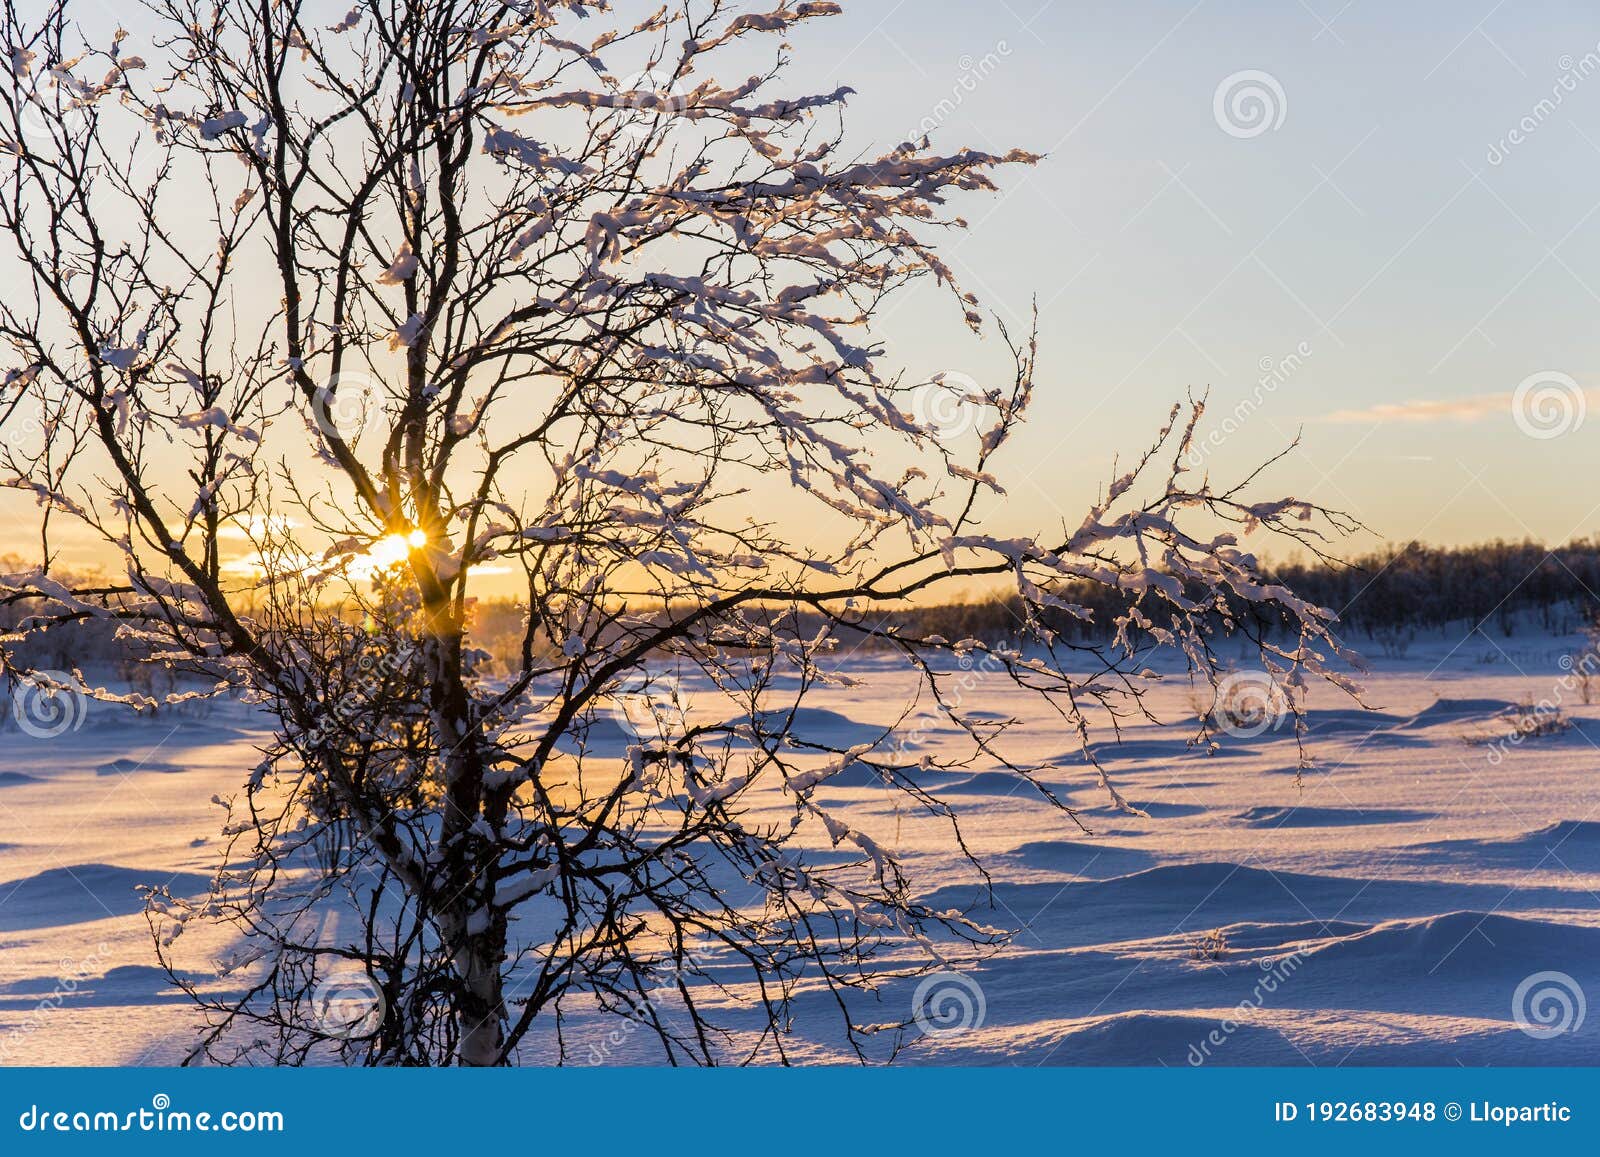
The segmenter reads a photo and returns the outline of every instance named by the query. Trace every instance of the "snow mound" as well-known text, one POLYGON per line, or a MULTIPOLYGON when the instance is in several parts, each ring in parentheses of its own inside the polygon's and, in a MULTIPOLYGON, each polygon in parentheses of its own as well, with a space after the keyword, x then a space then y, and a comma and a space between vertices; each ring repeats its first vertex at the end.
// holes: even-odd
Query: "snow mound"
MULTIPOLYGON (((865 743, 883 743, 890 729, 860 722, 838 711, 814 706, 802 706, 793 712, 793 724, 788 730, 789 737, 797 742, 823 745, 842 749, 865 743)), ((789 712, 774 712, 759 717, 763 727, 770 732, 783 731, 789 712)))
POLYGON ((1508 700, 1492 698, 1441 698, 1398 726, 1409 731, 1443 724, 1460 724, 1477 721, 1513 710, 1517 705, 1508 700))
POLYGON ((1213 1058, 1231 1064, 1272 1065, 1306 1065, 1305 1057, 1281 1032, 1267 1025, 1236 1023, 1222 1044, 1205 1051, 1209 1034, 1220 1031, 1222 1012, 1217 1015, 1152 1012, 1126 1012, 1091 1021, 1079 1028, 1067 1030, 1051 1055, 1051 1064, 1099 1066, 1138 1066, 1143 1065, 1198 1066, 1213 1058))
POLYGON ((1211 894, 1221 889, 1250 893, 1282 892, 1277 879, 1288 874, 1275 874, 1266 870, 1223 861, 1214 861, 1186 864, 1169 864, 1107 880, 1096 887, 1126 894, 1144 894, 1153 896, 1172 897, 1198 892, 1211 894))
MULTIPOLYGON (((1208 810, 1203 805, 1159 800, 1145 802, 1135 799, 1130 801, 1131 805, 1146 813, 1150 818, 1155 820, 1172 819, 1202 814, 1208 810)), ((1088 809, 1096 813, 1135 819, 1119 809, 1109 806, 1088 809)))
POLYGON ((1307 732, 1315 738, 1328 738, 1336 736, 1368 736, 1381 733, 1408 722, 1408 717, 1395 715, 1376 710, 1365 710, 1358 708, 1336 708, 1332 709, 1311 709, 1307 716, 1307 732))
POLYGON ((0 931, 15 931, 136 914, 144 909, 144 899, 137 889, 142 885, 166 885, 174 894, 193 895, 205 892, 211 885, 210 877, 193 873, 174 873, 93 863, 44 870, 23 879, 0 884, 0 931))
POLYGON ((1037 788, 1021 776, 1007 771, 987 771, 976 773, 952 784, 940 786, 937 790, 939 794, 1011 796, 1016 795, 1026 798, 1037 798, 1037 788))
POLYGON ((1061 840, 1032 842, 1018 847, 1012 853, 1025 867, 1077 876, 1092 876, 1103 878, 1126 874, 1153 866, 1156 862, 1153 854, 1147 850, 1094 842, 1061 840))
POLYGON ((151 760, 142 761, 125 758, 119 758, 99 766, 96 770, 97 775, 104 777, 115 776, 123 776, 140 772, 171 774, 181 772, 183 769, 175 765, 151 760))
POLYGON ((1594 976, 1600 956, 1600 928, 1474 911, 1459 911, 1424 918, 1388 921, 1352 936, 1337 938, 1307 953, 1316 964, 1344 964, 1421 973, 1432 978, 1480 982, 1489 977, 1522 977, 1551 969, 1577 976, 1594 976))
POLYGON ((821 785, 823 790, 834 788, 886 788, 894 786, 895 781, 877 769, 863 762, 853 760, 839 771, 829 776, 821 785))
MULTIPOLYGON (((1366 911, 1405 900, 1410 911, 1390 912, 1385 915, 1415 914, 1429 910, 1426 905, 1438 902, 1437 884, 1432 887, 1353 877, 1275 871, 1228 861, 1168 864, 1121 876, 1069 885, 1076 902, 1128 917, 1153 910, 1169 912, 1180 921, 1176 927, 1191 929, 1248 921, 1302 920, 1308 915, 1363 920, 1366 911)), ((1463 894, 1450 888, 1459 903, 1463 894)))
POLYGON ((1482 864, 1546 871, 1600 872, 1600 822, 1583 820, 1560 820, 1536 830, 1509 837, 1437 841, 1411 849, 1415 853, 1434 853, 1482 864))
POLYGON ((1435 818, 1433 813, 1409 809, 1379 809, 1335 808, 1304 805, 1300 806, 1263 806, 1249 808, 1237 814, 1236 818, 1248 826, 1272 828, 1280 827, 1303 828, 1339 827, 1372 824, 1389 824, 1421 821, 1435 818))
MULTIPOLYGON (((178 1002, 186 999, 162 968, 152 965, 116 965, 100 975, 73 975, 72 1003, 78 1007, 117 1007, 132 1003, 178 1002)), ((29 976, 0 984, 0 996, 17 999, 19 1003, 60 999, 61 978, 53 976, 29 976)))
POLYGON ((1600 848, 1600 821, 1581 820, 1559 820, 1545 827, 1521 836, 1499 841, 1485 841, 1509 846, 1516 845, 1531 845, 1547 848, 1556 848, 1569 845, 1600 848))
POLYGON ((1249 950, 1274 949, 1300 946, 1309 941, 1351 937, 1370 930, 1373 925, 1336 919, 1312 920, 1274 923, 1245 922, 1228 925, 1223 928, 1229 949, 1249 950))

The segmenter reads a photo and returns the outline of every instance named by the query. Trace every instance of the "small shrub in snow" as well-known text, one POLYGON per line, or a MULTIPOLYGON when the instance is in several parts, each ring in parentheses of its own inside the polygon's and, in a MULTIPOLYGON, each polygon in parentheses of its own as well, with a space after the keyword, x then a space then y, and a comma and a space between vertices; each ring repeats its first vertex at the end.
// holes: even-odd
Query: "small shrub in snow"
POLYGON ((1198 961, 1215 962, 1225 958, 1229 945, 1225 929, 1217 928, 1191 938, 1191 957, 1198 961))
POLYGON ((1386 657, 1398 659, 1405 658, 1416 635, 1415 627, 1407 624, 1392 623, 1373 627, 1372 636, 1386 657))
POLYGON ((1559 704, 1547 700, 1536 703, 1527 697, 1523 702, 1496 715, 1488 730, 1464 736, 1464 741, 1471 746, 1490 748, 1490 763, 1497 764, 1502 760, 1507 749, 1518 746, 1529 740, 1557 735, 1568 731, 1574 725, 1559 704))

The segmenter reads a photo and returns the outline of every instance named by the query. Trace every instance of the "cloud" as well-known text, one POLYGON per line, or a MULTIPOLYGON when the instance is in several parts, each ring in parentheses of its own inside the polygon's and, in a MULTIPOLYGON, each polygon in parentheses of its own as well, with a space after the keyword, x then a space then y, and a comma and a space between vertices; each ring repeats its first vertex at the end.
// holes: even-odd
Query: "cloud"
POLYGON ((1382 403, 1360 410, 1341 410, 1326 416, 1325 421, 1348 423, 1375 423, 1391 421, 1412 422, 1432 422, 1448 420, 1472 422, 1489 415, 1510 415, 1513 411, 1513 394, 1508 392, 1454 399, 1405 401, 1398 403, 1382 403))

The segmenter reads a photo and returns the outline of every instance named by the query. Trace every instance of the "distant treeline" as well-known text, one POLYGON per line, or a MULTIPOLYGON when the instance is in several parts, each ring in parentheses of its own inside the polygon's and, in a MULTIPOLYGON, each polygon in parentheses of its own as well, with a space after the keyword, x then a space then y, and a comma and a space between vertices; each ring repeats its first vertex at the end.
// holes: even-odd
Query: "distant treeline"
POLYGON ((1590 538, 1551 548, 1533 541, 1499 541, 1447 549, 1414 543, 1383 549, 1352 560, 1347 568, 1299 563, 1273 568, 1274 577, 1309 599, 1340 614, 1346 628, 1371 633, 1399 628, 1434 629, 1470 620, 1512 636, 1520 624, 1548 631, 1569 631, 1588 623, 1600 605, 1600 539, 1590 538))
MULTIPOLYGON (((1469 622, 1508 637, 1520 629, 1567 633, 1591 622, 1600 610, 1600 539, 1580 539, 1554 549, 1533 541, 1498 541, 1459 547, 1435 547, 1416 542, 1386 547, 1334 564, 1319 560, 1287 562, 1267 568, 1270 577, 1304 599, 1338 613, 1345 636, 1365 636, 1387 649, 1402 647, 1417 633, 1469 622)), ((1014 596, 894 612, 877 621, 897 625, 902 631, 997 640, 1015 636, 1022 621, 1021 601, 1014 596)), ((1061 596, 1094 612, 1091 624, 1061 613, 1049 625, 1073 643, 1102 641, 1127 598, 1097 584, 1081 583, 1060 590, 1061 596)), ((1230 608, 1236 618, 1249 612, 1241 599, 1230 608)))
MULTIPOLYGON (((1370 640, 1386 651, 1403 651, 1415 634, 1468 623, 1507 637, 1520 631, 1571 632, 1592 622, 1600 611, 1600 539, 1579 539, 1554 549, 1532 541, 1498 541, 1462 547, 1438 547, 1415 543, 1387 547, 1337 563, 1295 560, 1266 568, 1270 577, 1306 600, 1338 613, 1345 638, 1370 640)), ((873 631, 1002 642, 1020 637, 1024 611, 1018 598, 999 596, 952 604, 861 613, 860 624, 873 631)), ((0 643, 0 656, 64 668, 83 662, 132 660, 112 621, 90 620, 64 625, 27 643, 0 643)), ((472 645, 487 654, 489 672, 513 665, 523 645, 526 610, 511 599, 477 600, 469 629, 472 645)), ((1057 593, 1093 612, 1089 623, 1062 612, 1053 613, 1048 624, 1070 643, 1104 643, 1116 616, 1126 608, 1126 597, 1095 583, 1064 586, 1057 593)), ((818 616, 773 610, 770 623, 777 631, 812 638, 822 624, 818 616)), ((0 602, 0 632, 16 631, 36 605, 0 602)), ((1249 613, 1256 628, 1276 625, 1240 601, 1229 609, 1235 618, 1249 613)), ((840 643, 845 649, 882 645, 869 637, 844 631, 840 643)), ((542 637, 533 643, 537 653, 551 645, 542 637)), ((1163 626, 1148 603, 1143 611, 1163 626)))

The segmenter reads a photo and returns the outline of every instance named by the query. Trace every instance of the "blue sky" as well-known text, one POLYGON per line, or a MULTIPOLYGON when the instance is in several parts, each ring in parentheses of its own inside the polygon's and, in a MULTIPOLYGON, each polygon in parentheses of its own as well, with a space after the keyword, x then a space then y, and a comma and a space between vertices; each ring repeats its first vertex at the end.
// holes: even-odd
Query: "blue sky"
MULTIPOLYGON (((1529 536, 1553 542, 1600 532, 1600 488, 1586 486, 1600 433, 1600 8, 1572 2, 1291 0, 1275 3, 1018 0, 845 0, 845 14, 797 29, 785 93, 854 87, 846 124, 856 147, 882 149, 931 124, 935 147, 1045 152, 1040 166, 1006 172, 1004 194, 961 203, 972 230, 948 236, 943 256, 993 311, 1024 328, 1031 301, 1040 303, 1042 349, 1033 419, 996 466, 1011 492, 992 514, 995 533, 1048 532, 1080 521, 1114 463, 1143 449, 1175 400, 1208 389, 1212 408, 1207 463, 1217 481, 1232 481, 1303 435, 1260 496, 1291 493, 1354 513, 1382 539, 1451 542, 1529 536)), ((927 288, 892 303, 881 332, 912 382, 944 371, 991 382, 1010 370, 998 339, 973 339, 947 297, 927 288)))
MULTIPOLYGON (((946 250, 963 277, 1000 314, 1018 319, 1038 297, 1044 346, 1032 429, 1011 448, 1009 523, 1076 522, 1117 451, 1136 452, 1174 398, 1208 387, 1217 421, 1243 401, 1250 411, 1209 456, 1218 479, 1241 473, 1304 428, 1303 447, 1277 476, 1293 491, 1355 512, 1385 537, 1455 541, 1527 534, 1553 540, 1600 531, 1600 494, 1581 483, 1600 443, 1600 310, 1600 9, 1579 3, 1305 1, 1281 3, 1041 3, 1037 0, 861 0, 796 38, 796 80, 856 87, 849 124, 858 141, 886 143, 933 117, 935 145, 1035 149, 1049 154, 1037 170, 1012 172, 1003 198, 963 206, 974 227, 946 250), (1219 123, 1215 98, 1225 79, 1243 73, 1269 100, 1269 124, 1219 123), (1513 418, 1511 396, 1530 377, 1565 407, 1532 437, 1513 418), (1288 379, 1263 395, 1260 369, 1304 350, 1288 379)), ((996 343, 967 339, 947 303, 918 292, 885 321, 894 348, 914 373, 954 370, 981 378, 1004 366, 996 343)))

